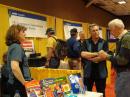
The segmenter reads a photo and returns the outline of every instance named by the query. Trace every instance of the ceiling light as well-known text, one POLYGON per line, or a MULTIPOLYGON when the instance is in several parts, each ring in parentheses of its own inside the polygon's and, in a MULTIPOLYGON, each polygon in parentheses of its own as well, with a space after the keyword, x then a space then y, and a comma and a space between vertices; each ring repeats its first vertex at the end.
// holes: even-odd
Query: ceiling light
POLYGON ((118 3, 119 4, 126 4, 126 1, 124 0, 119 0, 118 3))

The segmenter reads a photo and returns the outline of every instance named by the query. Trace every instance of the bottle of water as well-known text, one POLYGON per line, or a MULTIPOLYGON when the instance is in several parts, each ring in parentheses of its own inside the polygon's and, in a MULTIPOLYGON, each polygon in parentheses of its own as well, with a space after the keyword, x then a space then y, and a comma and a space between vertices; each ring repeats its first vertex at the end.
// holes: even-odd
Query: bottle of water
POLYGON ((19 91, 17 89, 14 96, 15 97, 20 97, 19 91))

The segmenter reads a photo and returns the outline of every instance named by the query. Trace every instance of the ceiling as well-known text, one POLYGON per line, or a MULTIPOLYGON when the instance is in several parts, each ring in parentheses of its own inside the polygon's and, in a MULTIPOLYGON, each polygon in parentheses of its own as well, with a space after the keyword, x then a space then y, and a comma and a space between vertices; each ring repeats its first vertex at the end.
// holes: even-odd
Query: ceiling
POLYGON ((130 0, 124 0, 128 3, 124 4, 121 5, 116 2, 121 0, 84 0, 86 4, 86 7, 88 7, 92 4, 96 5, 96 6, 101 8, 115 15, 122 16, 126 15, 130 15, 130 0))

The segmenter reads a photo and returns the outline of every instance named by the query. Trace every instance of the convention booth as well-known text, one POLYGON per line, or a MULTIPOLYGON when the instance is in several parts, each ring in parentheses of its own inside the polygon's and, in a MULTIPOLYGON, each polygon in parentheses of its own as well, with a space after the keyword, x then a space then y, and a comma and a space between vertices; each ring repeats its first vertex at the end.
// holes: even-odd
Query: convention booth
MULTIPOLYGON (((73 21, 66 20, 59 18, 51 16, 33 12, 20 9, 3 5, 0 4, 0 18, 3 25, 0 24, 0 26, 4 29, 0 29, 0 32, 3 32, 2 34, 0 33, 0 36, 2 36, 0 41, 5 41, 4 38, 4 37, 9 26, 15 23, 17 24, 21 24, 27 27, 28 29, 26 33, 28 35, 26 36, 28 40, 24 43, 22 45, 24 48, 28 57, 28 60, 30 68, 31 75, 34 80, 39 80, 37 81, 43 80, 47 78, 56 78, 65 77, 69 76, 73 74, 80 74, 83 72, 79 70, 55 69, 44 68, 43 65, 44 63, 45 65, 46 60, 44 56, 46 55, 46 49, 45 45, 47 42, 47 37, 45 36, 45 32, 47 27, 51 27, 56 29, 56 36, 61 39, 68 39, 69 35, 68 33, 70 29, 75 28, 77 28, 79 32, 83 31, 86 32, 85 35, 87 39, 90 36, 88 32, 88 27, 89 23, 84 23, 73 21), (34 23, 38 22, 37 23, 37 24, 34 23)), ((76 95, 75 93, 72 97, 103 97, 103 94, 101 93, 92 92, 86 91, 84 94, 80 93, 76 95)), ((4 43, 5 42, 0 42, 1 47, 0 50, 0 63, 2 63, 2 55, 7 49, 7 48, 4 43), (2 47, 2 51, 1 49, 2 47)), ((107 63, 108 73, 107 84, 110 84, 111 80, 110 71, 111 73, 111 64, 108 60, 107 63)), ((101 27, 100 32, 101 30, 101 34, 100 36, 105 39, 106 39, 106 29, 105 27, 101 27)), ((109 47, 111 49, 116 46, 115 45, 114 43, 112 44, 110 44, 109 47)))

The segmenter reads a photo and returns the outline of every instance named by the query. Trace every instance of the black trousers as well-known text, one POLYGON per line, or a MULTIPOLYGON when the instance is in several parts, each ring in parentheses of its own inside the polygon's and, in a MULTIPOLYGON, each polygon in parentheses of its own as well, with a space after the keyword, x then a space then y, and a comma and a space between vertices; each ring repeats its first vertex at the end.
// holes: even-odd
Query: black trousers
POLYGON ((99 92, 103 93, 103 97, 105 97, 105 93, 106 83, 106 78, 100 79, 102 78, 97 79, 91 78, 84 78, 84 85, 87 86, 87 90, 90 91, 92 91, 92 89, 95 82, 97 92, 99 92))
POLYGON ((23 85, 19 85, 13 84, 13 85, 8 83, 8 89, 7 89, 10 96, 10 97, 14 97, 14 96, 17 90, 19 93, 20 97, 27 97, 26 90, 24 86, 23 85))

